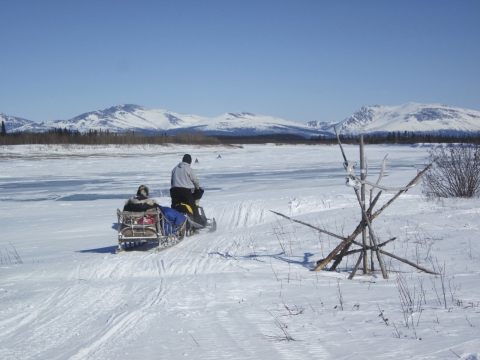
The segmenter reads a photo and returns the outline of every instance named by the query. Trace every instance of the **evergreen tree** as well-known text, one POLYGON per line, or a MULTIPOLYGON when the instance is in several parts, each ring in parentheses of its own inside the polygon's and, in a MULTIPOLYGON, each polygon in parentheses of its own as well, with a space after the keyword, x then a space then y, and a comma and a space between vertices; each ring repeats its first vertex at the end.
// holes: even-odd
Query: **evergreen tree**
POLYGON ((5 123, 2 119, 2 121, 1 136, 5 136, 6 134, 6 128, 5 123))

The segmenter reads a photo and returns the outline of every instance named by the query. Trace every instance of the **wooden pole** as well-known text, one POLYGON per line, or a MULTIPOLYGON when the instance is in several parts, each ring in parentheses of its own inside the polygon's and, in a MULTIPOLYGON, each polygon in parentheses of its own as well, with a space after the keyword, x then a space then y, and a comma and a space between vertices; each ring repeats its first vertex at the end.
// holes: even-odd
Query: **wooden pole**
POLYGON ((297 220, 283 214, 270 210, 273 213, 280 216, 297 223, 307 226, 320 232, 339 239, 345 242, 346 238, 333 233, 317 227, 307 223, 297 220))
MULTIPOLYGON (((360 166, 361 180, 365 180, 365 175, 364 152, 364 138, 362 133, 360 136, 360 166)), ((362 218, 364 222, 367 220, 365 210, 365 184, 361 184, 361 198, 360 205, 362 209, 362 218)), ((363 274, 369 274, 368 263, 368 253, 365 251, 363 254, 363 274)), ((362 232, 362 242, 365 248, 367 245, 367 233, 365 227, 362 232)))
POLYGON ((393 258, 409 265, 418 269, 422 271, 430 274, 439 275, 439 274, 433 271, 420 266, 409 261, 382 250, 379 250, 379 252, 387 256, 389 256, 393 258))
POLYGON ((355 275, 358 268, 364 255, 365 253, 366 255, 366 251, 362 249, 361 252, 361 253, 355 266, 352 272, 348 278, 348 279, 352 280, 355 275))
MULTIPOLYGON (((355 238, 352 239, 352 243, 351 243, 347 245, 342 249, 341 249, 340 253, 330 268, 329 271, 335 271, 335 270, 342 260, 345 255, 348 251, 351 245, 355 239, 357 235, 361 233, 361 229, 365 228, 366 226, 366 222, 362 221, 361 221, 357 228, 355 232, 356 232, 355 238), (357 229, 361 226, 363 226, 364 227, 359 230, 357 229)), ((382 192, 379 192, 372 203, 367 211, 367 215, 368 213, 371 217, 371 213, 379 198, 382 192)), ((317 264, 320 263, 320 259, 317 263, 317 264)), ((364 246, 361 244, 359 244, 359 246, 364 246)))
MULTIPOLYGON (((378 246, 374 232, 372 226, 364 209, 362 207, 364 223, 365 222, 366 223, 369 230, 370 238, 374 244, 375 248, 375 250, 382 272, 384 279, 388 279, 388 274, 387 274, 383 259, 380 253, 379 254, 378 246)), ((357 198, 360 204, 360 197, 356 188, 355 191, 357 198)), ((366 248, 366 243, 363 243, 363 247, 366 248)))
MULTIPOLYGON (((370 271, 373 272, 375 271, 374 261, 373 246, 371 238, 369 240, 369 244, 372 248, 370 251, 370 271)), ((368 207, 371 207, 372 202, 373 192, 374 188, 372 187, 369 192, 370 194, 370 206, 368 207)), ((369 216, 372 214, 368 214, 369 216)))

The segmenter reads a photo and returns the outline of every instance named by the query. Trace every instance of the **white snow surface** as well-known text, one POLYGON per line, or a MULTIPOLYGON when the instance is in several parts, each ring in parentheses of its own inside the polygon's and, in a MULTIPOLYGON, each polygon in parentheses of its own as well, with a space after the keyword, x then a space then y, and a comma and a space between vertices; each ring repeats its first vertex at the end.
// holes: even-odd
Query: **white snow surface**
MULTIPOLYGON (((358 255, 348 256, 335 271, 311 271, 316 261, 325 257, 340 241, 270 213, 271 209, 343 236, 351 234, 362 218, 354 191, 344 185, 345 175, 338 146, 285 146, 252 145, 240 147, 148 147, 13 146, 0 148, 0 262, 0 359, 406 359, 480 359, 480 246, 478 240, 480 199, 464 199, 437 204, 425 202, 418 186, 403 194, 372 223, 380 242, 396 237, 384 250, 442 274, 432 276, 386 256, 385 260, 390 279, 384 280, 378 269, 366 276, 360 268, 353 280, 348 279, 358 255), (117 254, 116 209, 144 183, 162 205, 169 206, 170 171, 187 152, 200 161, 193 168, 205 192, 201 202, 208 216, 217 219, 218 229, 215 233, 198 234, 165 251, 131 251, 117 254), (402 294, 410 295, 410 304, 401 298, 402 294)), ((382 184, 388 186, 405 186, 426 162, 428 147, 418 146, 366 146, 370 181, 376 181, 384 155, 389 154, 388 170, 382 184)), ((358 161, 358 146, 344 146, 348 159, 358 161)), ((381 195, 377 209, 394 196, 393 191, 381 195)))

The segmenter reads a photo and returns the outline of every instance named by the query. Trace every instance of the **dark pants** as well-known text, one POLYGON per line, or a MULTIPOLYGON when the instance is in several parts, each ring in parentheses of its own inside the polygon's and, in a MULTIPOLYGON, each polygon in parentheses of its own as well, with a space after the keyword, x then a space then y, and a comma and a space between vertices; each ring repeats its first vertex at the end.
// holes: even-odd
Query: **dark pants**
POLYGON ((191 189, 187 188, 174 187, 170 189, 170 194, 172 201, 171 208, 175 208, 177 204, 183 203, 188 204, 191 208, 193 212, 193 217, 195 222, 204 226, 202 218, 199 216, 198 208, 196 205, 193 193, 192 194, 191 189))

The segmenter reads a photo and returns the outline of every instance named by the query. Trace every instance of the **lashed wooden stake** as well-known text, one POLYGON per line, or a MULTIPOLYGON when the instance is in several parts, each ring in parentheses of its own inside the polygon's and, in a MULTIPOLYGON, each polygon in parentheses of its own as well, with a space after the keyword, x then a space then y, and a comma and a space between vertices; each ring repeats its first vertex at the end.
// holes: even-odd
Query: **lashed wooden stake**
MULTIPOLYGON (((369 207, 366 211, 356 187, 355 192, 362 211, 362 219, 352 234, 346 238, 315 226, 292 218, 283 214, 270 210, 273 213, 297 223, 307 226, 320 232, 336 238, 342 241, 327 257, 316 262, 316 267, 312 270, 317 271, 323 269, 330 261, 334 260, 334 264, 330 267, 329 271, 334 271, 342 260, 344 256, 350 255, 354 253, 361 252, 356 264, 349 278, 353 278, 362 260, 366 255, 367 250, 375 251, 382 271, 383 276, 386 280, 388 276, 383 259, 382 254, 393 258, 410 265, 422 271, 432 274, 436 273, 390 253, 384 251, 379 248, 396 238, 392 239, 377 245, 377 240, 371 224, 373 220, 377 217, 402 194, 419 182, 421 178, 432 166, 436 159, 428 165, 413 178, 407 186, 398 190, 397 194, 372 215, 373 209, 377 202, 382 192, 380 191, 371 202, 369 207), (355 241, 356 237, 366 229, 368 227, 373 246, 368 246, 355 241), (359 245, 361 249, 349 251, 349 247, 353 244, 359 245)), ((351 178, 356 178, 351 169, 347 169, 349 164, 339 137, 335 127, 334 129, 344 160, 345 169, 349 172, 351 178)), ((385 158, 382 167, 382 171, 375 187, 379 182, 382 176, 385 164, 385 158)))
POLYGON ((363 214, 366 223, 369 230, 370 237, 374 244, 374 252, 375 250, 381 269, 384 280, 388 278, 388 276, 383 259, 379 251, 377 242, 376 237, 375 235, 367 214, 360 198, 360 196, 357 189, 355 189, 355 192, 363 214))
MULTIPOLYGON (((323 269, 334 257, 348 245, 349 246, 367 225, 362 220, 353 233, 340 243, 326 258, 319 261, 314 269, 316 271, 323 269)), ((390 205, 403 193, 407 190, 400 190, 397 194, 378 210, 375 213, 368 217, 370 222, 371 222, 377 217, 390 205)), ((407 186, 409 186, 416 183, 420 177, 422 177, 425 173, 431 167, 433 163, 431 163, 421 171, 413 178, 407 186)), ((371 213, 371 206, 370 209, 371 213)), ((369 213, 369 211, 366 212, 369 213)))

